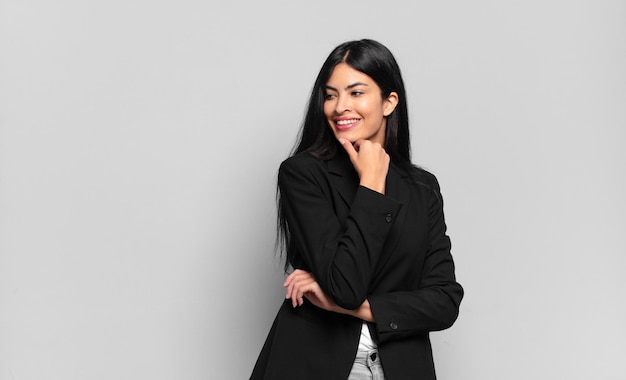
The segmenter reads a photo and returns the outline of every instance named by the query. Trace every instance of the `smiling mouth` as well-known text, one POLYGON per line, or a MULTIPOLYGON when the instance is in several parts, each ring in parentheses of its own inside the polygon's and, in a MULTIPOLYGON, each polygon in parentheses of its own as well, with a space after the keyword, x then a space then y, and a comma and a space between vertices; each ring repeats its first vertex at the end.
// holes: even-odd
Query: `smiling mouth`
POLYGON ((335 121, 336 125, 339 130, 343 130, 348 129, 352 127, 360 121, 360 119, 356 118, 352 119, 338 120, 335 121))

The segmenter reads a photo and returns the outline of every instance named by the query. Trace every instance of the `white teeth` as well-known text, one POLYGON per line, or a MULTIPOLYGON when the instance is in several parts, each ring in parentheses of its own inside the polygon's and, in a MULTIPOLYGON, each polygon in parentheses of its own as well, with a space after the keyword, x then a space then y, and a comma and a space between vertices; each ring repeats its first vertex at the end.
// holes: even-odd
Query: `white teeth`
POLYGON ((350 119, 348 120, 340 120, 336 121, 336 124, 339 125, 345 125, 352 124, 358 122, 359 119, 350 119))

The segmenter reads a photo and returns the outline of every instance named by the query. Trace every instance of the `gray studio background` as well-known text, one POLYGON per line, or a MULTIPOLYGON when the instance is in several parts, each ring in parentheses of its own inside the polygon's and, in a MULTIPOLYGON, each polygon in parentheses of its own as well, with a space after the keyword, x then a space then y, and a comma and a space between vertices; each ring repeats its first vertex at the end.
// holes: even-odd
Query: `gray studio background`
POLYGON ((458 278, 467 291, 457 324, 447 331, 431 334, 440 380, 626 379, 626 274, 626 3, 622 1, 369 1, 263 2, 149 1, 0 0, 0 380, 77 379, 246 379, 283 297, 281 264, 274 255, 276 170, 292 146, 315 75, 329 51, 344 40, 367 37, 386 43, 399 60, 408 89, 415 162, 435 173, 441 182, 458 278))

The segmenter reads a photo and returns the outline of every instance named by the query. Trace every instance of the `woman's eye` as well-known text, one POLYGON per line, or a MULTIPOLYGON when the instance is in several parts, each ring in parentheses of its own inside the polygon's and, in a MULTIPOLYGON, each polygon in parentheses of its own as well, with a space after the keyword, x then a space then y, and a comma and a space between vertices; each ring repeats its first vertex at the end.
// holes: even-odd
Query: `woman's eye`
POLYGON ((328 93, 324 95, 324 99, 326 100, 330 100, 334 98, 336 96, 333 94, 328 94, 328 93))
POLYGON ((352 94, 354 96, 358 96, 363 95, 363 92, 359 91, 353 91, 352 94))

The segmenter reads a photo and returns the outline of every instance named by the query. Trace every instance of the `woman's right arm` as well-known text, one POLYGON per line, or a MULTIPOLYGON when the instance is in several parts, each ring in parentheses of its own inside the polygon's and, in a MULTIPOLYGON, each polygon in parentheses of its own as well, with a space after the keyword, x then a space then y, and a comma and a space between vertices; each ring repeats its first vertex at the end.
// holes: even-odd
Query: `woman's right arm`
POLYGON ((291 237, 291 247, 306 265, 305 269, 312 273, 323 291, 340 307, 351 310, 356 309, 365 302, 368 285, 374 268, 382 252, 382 248, 400 207, 400 203, 361 184, 357 190, 347 218, 343 225, 338 218, 332 205, 332 188, 328 181, 329 175, 323 162, 310 156, 298 156, 287 160, 280 167, 278 180, 283 210, 291 237))

